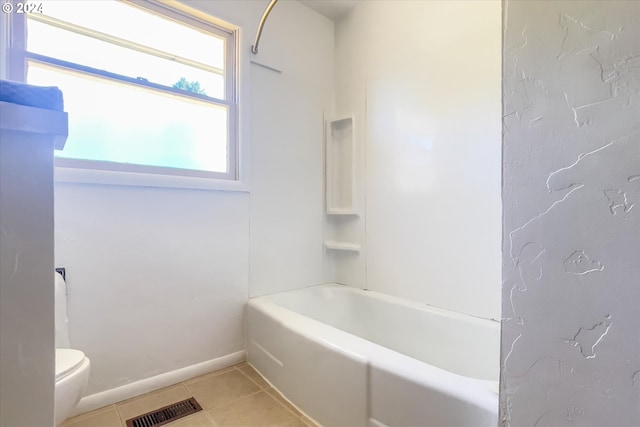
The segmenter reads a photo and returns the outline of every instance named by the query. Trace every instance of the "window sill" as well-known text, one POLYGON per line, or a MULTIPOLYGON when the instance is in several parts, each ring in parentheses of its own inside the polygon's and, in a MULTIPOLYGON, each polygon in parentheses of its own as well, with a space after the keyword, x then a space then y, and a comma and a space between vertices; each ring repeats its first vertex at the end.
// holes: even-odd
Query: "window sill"
POLYGON ((217 191, 250 192, 249 187, 244 183, 240 181, 236 181, 206 178, 172 175, 164 175, 141 173, 87 169, 63 167, 57 166, 54 173, 55 182, 66 183, 145 187, 193 189, 217 191))

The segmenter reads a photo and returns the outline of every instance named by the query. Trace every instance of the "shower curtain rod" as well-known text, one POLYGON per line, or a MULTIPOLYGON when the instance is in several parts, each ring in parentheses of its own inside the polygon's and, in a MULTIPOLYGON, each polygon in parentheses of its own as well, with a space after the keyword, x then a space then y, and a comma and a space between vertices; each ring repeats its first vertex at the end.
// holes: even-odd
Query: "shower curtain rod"
POLYGON ((269 4, 265 10, 259 24, 254 44, 251 47, 251 52, 254 54, 258 54, 258 47, 262 32, 265 23, 268 16, 278 0, 271 0, 269 4))

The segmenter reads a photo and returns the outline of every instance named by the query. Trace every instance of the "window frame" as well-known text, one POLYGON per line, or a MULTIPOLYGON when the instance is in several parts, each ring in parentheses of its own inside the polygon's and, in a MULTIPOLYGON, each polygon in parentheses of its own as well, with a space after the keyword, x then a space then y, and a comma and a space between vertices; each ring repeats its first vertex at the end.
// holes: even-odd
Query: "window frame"
POLYGON ((185 91, 135 78, 105 71, 27 51, 27 19, 25 14, 10 14, 9 19, 9 26, 6 75, 9 80, 27 82, 28 61, 37 62, 60 69, 136 87, 177 96, 193 100, 226 107, 227 111, 227 173, 157 166, 57 157, 55 158, 56 180, 70 182, 101 183, 110 184, 231 190, 246 191, 245 186, 241 183, 240 170, 239 113, 239 52, 238 47, 239 33, 238 29, 204 13, 191 14, 189 9, 185 10, 157 0, 117 0, 128 5, 173 21, 217 36, 225 40, 224 76, 225 80, 225 99, 221 99, 185 91))

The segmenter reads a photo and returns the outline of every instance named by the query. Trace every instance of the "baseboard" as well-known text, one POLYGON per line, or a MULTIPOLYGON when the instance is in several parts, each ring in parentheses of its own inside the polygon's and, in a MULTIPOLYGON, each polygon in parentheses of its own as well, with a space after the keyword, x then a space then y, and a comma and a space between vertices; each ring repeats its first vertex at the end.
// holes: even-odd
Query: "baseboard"
POLYGON ((72 416, 87 412, 134 397, 146 393, 184 381, 211 372, 228 367, 246 360, 246 352, 243 350, 220 357, 141 380, 115 388, 83 397, 78 404, 72 416))

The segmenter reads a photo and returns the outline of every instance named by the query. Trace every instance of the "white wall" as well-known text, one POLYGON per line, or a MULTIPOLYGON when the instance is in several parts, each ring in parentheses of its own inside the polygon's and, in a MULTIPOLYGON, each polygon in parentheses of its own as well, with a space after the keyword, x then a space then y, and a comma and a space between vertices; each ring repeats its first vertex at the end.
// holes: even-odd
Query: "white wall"
POLYGON ((8 46, 9 34, 9 23, 8 25, 9 18, 9 14, 2 13, 0 16, 0 79, 6 79, 8 74, 7 63, 7 51, 6 46, 8 46))
POLYGON ((500 28, 501 6, 500 1, 372 1, 360 3, 336 28, 336 107, 338 115, 353 114, 364 124, 358 142, 361 148, 357 174, 367 189, 360 194, 359 205, 366 206, 360 219, 343 220, 342 231, 365 245, 361 256, 339 256, 336 269, 338 281, 481 317, 498 319, 500 302, 500 244, 501 222, 500 181, 500 87, 501 41, 500 28))
POLYGON ((92 361, 89 394, 175 369, 243 350, 243 306, 248 296, 249 194, 243 193, 105 186, 57 184, 55 194, 56 216, 56 265, 67 267, 68 305, 71 344, 85 352, 92 361))
POLYGON ((575 2, 531 2, 509 1, 505 3, 504 30, 504 171, 503 190, 504 212, 501 418, 503 426, 537 426, 632 427, 640 424, 640 205, 640 1, 575 2))
MULTIPOLYGON (((251 102, 252 162, 250 292, 252 297, 326 282, 332 279, 323 275, 323 152, 323 114, 332 108, 334 81, 334 23, 295 1, 278 2, 269 17, 260 44, 260 52, 254 60, 282 71, 278 73, 256 65, 251 68, 252 98, 251 102)), ((262 8, 267 2, 259 2, 262 8)))
MULTIPOLYGON (((53 259, 54 234, 53 225, 53 138, 32 133, 8 131, 0 128, 0 426, 15 427, 46 426, 53 425, 54 413, 54 364, 55 357, 53 320, 54 316, 53 259)), ((33 120, 25 120, 27 124, 33 130, 33 120)), ((3 107, 1 114, 8 114, 9 108, 3 107)), ((60 117, 54 117, 57 123, 60 117)))
POLYGON ((243 316, 247 296, 274 292, 323 282, 322 218, 322 113, 329 104, 333 79, 333 23, 295 2, 280 2, 274 10, 265 28, 256 61, 281 70, 280 74, 250 63, 249 50, 266 1, 184 1, 190 5, 241 28, 241 135, 244 150, 250 149, 250 193, 57 183, 56 188, 56 265, 68 267, 69 313, 72 345, 85 351, 92 360, 92 372, 88 393, 99 392, 244 349, 243 316))

